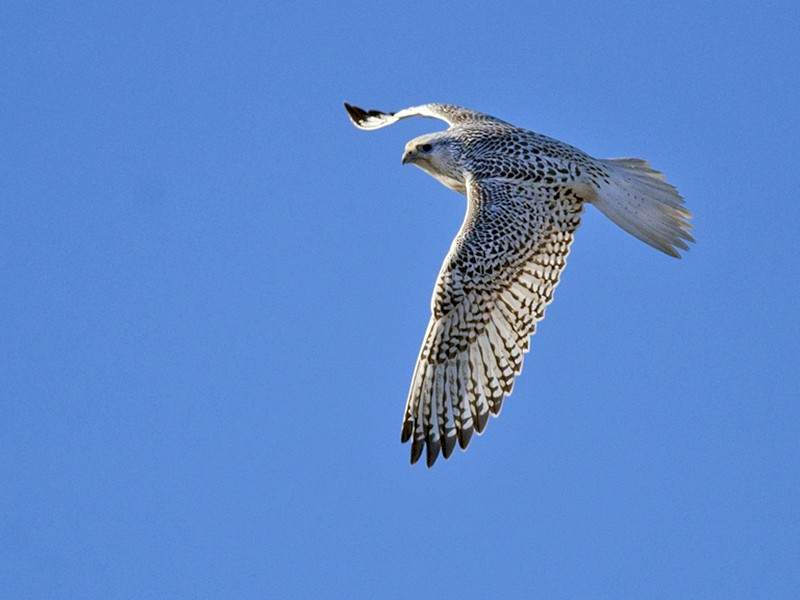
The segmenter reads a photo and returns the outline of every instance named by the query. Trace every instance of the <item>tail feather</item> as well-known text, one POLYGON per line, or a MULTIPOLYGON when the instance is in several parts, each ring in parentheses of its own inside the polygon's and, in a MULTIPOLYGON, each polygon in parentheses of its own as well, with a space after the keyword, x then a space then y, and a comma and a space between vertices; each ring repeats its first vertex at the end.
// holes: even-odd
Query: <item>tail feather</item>
POLYGON ((610 176, 608 182, 602 183, 591 202, 617 225, 642 241, 669 255, 680 258, 678 249, 689 250, 687 243, 695 241, 690 232, 693 228, 689 222, 693 215, 683 206, 683 199, 675 188, 664 180, 663 174, 651 168, 648 162, 640 159, 623 158, 599 160, 610 176))

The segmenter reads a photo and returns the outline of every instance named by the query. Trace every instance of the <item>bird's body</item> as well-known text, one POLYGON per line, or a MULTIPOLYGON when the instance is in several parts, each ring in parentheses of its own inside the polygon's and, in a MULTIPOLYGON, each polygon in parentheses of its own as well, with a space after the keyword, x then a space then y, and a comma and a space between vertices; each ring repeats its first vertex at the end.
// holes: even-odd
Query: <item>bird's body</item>
POLYGON ((571 146, 480 113, 451 105, 429 104, 393 113, 367 111, 345 104, 352 121, 361 129, 376 129, 413 115, 439 118, 451 124, 448 130, 419 137, 407 144, 402 162, 415 164, 448 187, 468 197, 466 218, 446 257, 434 289, 431 318, 413 377, 402 429, 402 441, 412 440, 411 463, 416 462, 426 447, 429 467, 441 451, 447 459, 457 443, 465 449, 474 431, 481 434, 490 414, 498 415, 505 396, 510 394, 536 326, 552 298, 586 202, 593 204, 626 231, 669 255, 679 257, 676 248, 687 249, 690 213, 682 206, 682 197, 643 161, 636 159, 596 159, 571 146))

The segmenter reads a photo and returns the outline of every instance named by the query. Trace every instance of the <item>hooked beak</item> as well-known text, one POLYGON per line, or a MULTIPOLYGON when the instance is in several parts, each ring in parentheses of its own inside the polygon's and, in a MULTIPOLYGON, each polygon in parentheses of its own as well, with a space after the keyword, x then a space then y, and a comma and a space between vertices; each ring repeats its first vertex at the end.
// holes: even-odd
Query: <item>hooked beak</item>
POLYGON ((416 152, 414 150, 408 149, 410 150, 405 150, 401 160, 401 163, 404 165, 410 162, 413 162, 414 157, 416 156, 416 152))

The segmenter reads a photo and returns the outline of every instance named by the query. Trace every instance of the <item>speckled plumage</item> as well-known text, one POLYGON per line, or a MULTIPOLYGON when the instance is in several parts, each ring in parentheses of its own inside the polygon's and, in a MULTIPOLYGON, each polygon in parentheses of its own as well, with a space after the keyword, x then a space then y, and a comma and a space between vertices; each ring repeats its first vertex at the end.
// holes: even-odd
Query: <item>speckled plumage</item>
POLYGON ((491 414, 498 415, 504 398, 511 393, 537 322, 542 319, 557 285, 586 201, 593 204, 626 231, 669 255, 680 257, 676 248, 688 249, 691 214, 682 206, 682 198, 647 162, 637 159, 596 159, 571 146, 475 111, 451 105, 429 104, 391 113, 365 110, 345 104, 353 124, 363 129, 378 129, 410 116, 436 117, 451 125, 446 131, 422 136, 408 143, 402 161, 415 164, 449 187, 467 196, 467 214, 438 275, 432 299, 432 315, 414 372, 403 421, 401 440, 411 442, 411 463, 418 461, 424 449, 430 467, 441 452, 448 459, 457 444, 465 450, 474 432, 482 433, 491 414))

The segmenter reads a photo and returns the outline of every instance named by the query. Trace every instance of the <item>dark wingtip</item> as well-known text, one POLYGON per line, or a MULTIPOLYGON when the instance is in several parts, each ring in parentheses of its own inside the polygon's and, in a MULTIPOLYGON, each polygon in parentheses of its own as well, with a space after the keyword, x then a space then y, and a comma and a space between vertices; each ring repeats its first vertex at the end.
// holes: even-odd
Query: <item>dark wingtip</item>
POLYGON ((344 106, 347 111, 350 118, 353 123, 357 125, 361 125, 365 120, 368 116, 368 112, 361 108, 350 104, 344 101, 344 106))
POLYGON ((395 113, 387 113, 377 110, 366 110, 348 103, 344 101, 344 105, 352 122, 358 127, 362 129, 376 129, 391 123, 391 119, 395 113))
POLYGON ((463 428, 459 431, 458 438, 458 442, 462 450, 466 450, 469 444, 473 434, 473 427, 463 428))
POLYGON ((501 395, 499 399, 494 400, 494 402, 490 409, 491 413, 496 416, 500 414, 504 400, 504 396, 501 395))
POLYGON ((431 468, 436 461, 439 455, 440 451, 440 444, 438 439, 434 441, 428 440, 426 447, 426 463, 428 468, 431 468))
POLYGON ((410 421, 405 421, 402 428, 401 433, 401 443, 406 443, 410 438, 413 432, 413 423, 410 421))
POLYGON ((418 461, 421 456, 424 446, 424 440, 417 440, 416 438, 412 440, 411 447, 411 452, 410 463, 413 465, 418 461))
POLYGON ((475 430, 479 435, 483 432, 485 428, 489 418, 489 410, 483 413, 478 415, 475 421, 475 430))
POLYGON ((443 440, 442 449, 442 454, 445 459, 448 459, 452 453, 456 445, 457 441, 457 437, 454 430, 448 431, 443 440))

